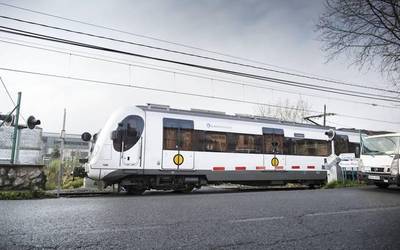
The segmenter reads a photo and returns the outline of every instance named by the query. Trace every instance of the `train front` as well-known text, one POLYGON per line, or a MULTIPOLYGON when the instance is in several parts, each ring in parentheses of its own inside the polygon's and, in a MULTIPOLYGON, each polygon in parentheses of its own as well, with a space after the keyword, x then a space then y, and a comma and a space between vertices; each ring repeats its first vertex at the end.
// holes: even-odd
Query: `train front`
POLYGON ((143 141, 144 125, 144 111, 134 106, 133 106, 121 108, 114 112, 107 121, 101 131, 92 138, 92 150, 85 168, 88 177, 95 180, 103 180, 106 186, 117 183, 124 177, 124 169, 140 169, 142 165, 141 158, 143 141))

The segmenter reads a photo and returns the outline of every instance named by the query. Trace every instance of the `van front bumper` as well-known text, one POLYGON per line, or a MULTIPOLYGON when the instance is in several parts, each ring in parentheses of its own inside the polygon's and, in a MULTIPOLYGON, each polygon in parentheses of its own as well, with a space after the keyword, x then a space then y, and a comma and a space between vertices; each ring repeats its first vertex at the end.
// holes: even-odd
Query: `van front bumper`
POLYGON ((367 184, 382 183, 395 184, 400 185, 400 176, 398 175, 394 175, 378 173, 370 172, 358 172, 359 180, 361 180, 367 183, 367 184))

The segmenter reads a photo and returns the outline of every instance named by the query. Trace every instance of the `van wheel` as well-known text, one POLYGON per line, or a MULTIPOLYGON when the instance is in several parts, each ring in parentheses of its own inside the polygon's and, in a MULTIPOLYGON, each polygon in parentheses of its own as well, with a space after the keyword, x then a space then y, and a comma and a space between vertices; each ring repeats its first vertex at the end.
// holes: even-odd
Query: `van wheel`
POLYGON ((385 189, 389 187, 389 184, 387 183, 375 183, 376 186, 380 188, 384 188, 385 189))
POLYGON ((147 190, 145 189, 136 188, 130 187, 125 187, 126 190, 128 195, 141 195, 147 190))

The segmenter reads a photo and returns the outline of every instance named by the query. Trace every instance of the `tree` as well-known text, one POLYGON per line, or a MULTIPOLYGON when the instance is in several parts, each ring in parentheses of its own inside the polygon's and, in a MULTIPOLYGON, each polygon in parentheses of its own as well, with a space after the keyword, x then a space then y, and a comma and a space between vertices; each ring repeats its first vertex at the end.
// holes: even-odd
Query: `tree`
POLYGON ((306 121, 303 118, 309 115, 309 105, 303 99, 299 99, 296 104, 292 105, 287 98, 284 103, 280 102, 275 106, 279 107, 273 107, 265 105, 261 105, 257 106, 257 114, 264 117, 270 117, 285 121, 289 121, 303 123, 306 121))
POLYGON ((320 34, 320 38, 324 43, 323 49, 328 53, 330 60, 340 54, 345 53, 351 58, 354 64, 358 64, 360 68, 367 67, 375 67, 392 80, 395 86, 400 87, 400 0, 326 0, 325 11, 320 18, 316 28, 320 34))

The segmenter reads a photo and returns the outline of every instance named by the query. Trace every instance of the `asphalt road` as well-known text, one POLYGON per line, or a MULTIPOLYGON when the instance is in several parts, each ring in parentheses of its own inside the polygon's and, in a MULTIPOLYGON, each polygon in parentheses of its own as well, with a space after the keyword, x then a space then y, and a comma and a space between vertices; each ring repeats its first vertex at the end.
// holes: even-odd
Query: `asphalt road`
POLYGON ((198 191, 192 194, 182 195, 169 193, 153 192, 137 197, 123 195, 18 201, 0 201, 0 249, 48 248, 137 249, 296 249, 400 249, 400 189, 383 190, 372 187, 326 190, 244 191, 198 191))

